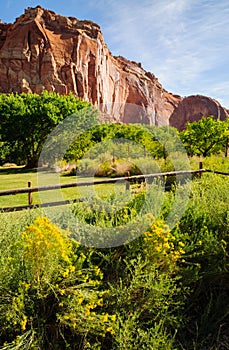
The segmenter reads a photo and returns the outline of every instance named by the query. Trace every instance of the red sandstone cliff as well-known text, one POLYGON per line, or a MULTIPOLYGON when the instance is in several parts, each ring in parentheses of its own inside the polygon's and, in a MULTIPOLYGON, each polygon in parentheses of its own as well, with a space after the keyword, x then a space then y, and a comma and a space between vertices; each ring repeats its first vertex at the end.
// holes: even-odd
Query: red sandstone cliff
POLYGON ((208 116, 212 115, 216 118, 221 120, 225 120, 229 115, 229 111, 222 107, 219 102, 209 97, 197 95, 195 96, 190 96, 182 99, 170 117, 169 121, 171 126, 173 126, 181 130, 185 129, 187 122, 192 122, 196 121, 200 119, 204 116, 208 116))
POLYGON ((212 115, 223 119, 229 116, 228 111, 222 108, 219 103, 207 97, 193 96, 187 99, 183 99, 164 90, 162 86, 154 75, 142 69, 140 64, 127 60, 122 57, 113 57, 106 46, 99 26, 91 21, 80 21, 73 17, 65 17, 39 7, 33 8, 28 8, 23 15, 16 19, 15 24, 0 24, 0 92, 33 92, 40 93, 45 89, 67 95, 71 90, 75 95, 91 102, 100 109, 102 113, 110 115, 113 121, 128 123, 135 122, 160 125, 169 124, 181 129, 185 126, 186 121, 192 121, 197 119, 202 115, 212 115))

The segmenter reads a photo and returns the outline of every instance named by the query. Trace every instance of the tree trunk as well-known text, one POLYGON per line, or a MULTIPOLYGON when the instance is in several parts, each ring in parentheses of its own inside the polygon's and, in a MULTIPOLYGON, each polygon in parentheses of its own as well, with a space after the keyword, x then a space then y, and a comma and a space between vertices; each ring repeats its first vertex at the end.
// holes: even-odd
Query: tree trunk
POLYGON ((29 169, 33 169, 38 167, 38 161, 37 157, 33 157, 35 158, 31 158, 27 159, 27 161, 26 168, 29 169))

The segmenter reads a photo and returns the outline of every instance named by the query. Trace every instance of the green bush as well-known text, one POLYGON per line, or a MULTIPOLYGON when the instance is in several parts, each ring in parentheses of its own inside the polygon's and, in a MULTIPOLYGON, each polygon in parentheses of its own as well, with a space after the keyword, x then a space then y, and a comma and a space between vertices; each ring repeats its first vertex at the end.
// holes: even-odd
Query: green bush
POLYGON ((190 348, 195 344, 196 348, 217 349, 227 349, 225 345, 228 341, 229 312, 226 306, 229 302, 228 277, 228 249, 229 221, 228 210, 229 186, 227 178, 209 174, 205 174, 201 179, 193 181, 189 204, 182 218, 173 231, 174 236, 182 237, 184 244, 184 261, 180 263, 180 270, 183 286, 188 286, 190 289, 190 295, 186 305, 184 317, 184 326, 178 336, 182 338, 181 342, 186 348, 190 348))
POLYGON ((182 259, 183 251, 183 243, 175 238, 163 221, 155 220, 151 215, 151 223, 143 235, 131 242, 115 249, 94 251, 94 257, 95 261, 100 263, 104 274, 104 278, 108 283, 110 292, 105 300, 105 304, 110 312, 116 314, 117 318, 113 327, 114 333, 109 348, 128 349, 148 348, 157 349, 176 349, 174 337, 182 319, 183 306, 188 292, 182 288, 178 271, 178 260, 182 259))
POLYGON ((98 291, 103 277, 101 270, 96 266, 91 264, 88 258, 81 249, 78 243, 69 239, 67 233, 50 223, 47 218, 38 217, 33 224, 29 225, 20 236, 10 247, 0 272, 1 299, 0 312, 0 329, 1 343, 6 349, 15 346, 21 342, 29 348, 44 349, 62 349, 75 339, 77 346, 81 343, 93 341, 99 337, 104 337, 107 332, 114 333, 111 325, 116 316, 99 311, 103 304, 103 296, 106 291, 98 291))

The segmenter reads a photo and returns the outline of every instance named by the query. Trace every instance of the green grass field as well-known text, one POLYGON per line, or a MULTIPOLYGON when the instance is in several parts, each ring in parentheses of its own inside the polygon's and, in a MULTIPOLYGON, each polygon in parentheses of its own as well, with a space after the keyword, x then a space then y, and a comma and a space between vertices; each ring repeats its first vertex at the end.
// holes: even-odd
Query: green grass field
MULTIPOLYGON (((35 170, 29 170, 22 167, 0 167, 0 190, 7 190, 28 187, 28 181, 32 182, 32 186, 39 186, 53 184, 78 182, 83 181, 87 181, 89 182, 97 179, 93 177, 66 176, 66 174, 59 174, 52 172, 43 172, 39 173, 35 170)), ((33 193, 33 204, 40 204, 40 203, 65 200, 71 200, 94 196, 102 197, 125 192, 125 183, 117 183, 115 184, 104 184, 93 186, 76 187, 59 190, 55 190, 39 193, 33 193)), ((210 156, 212 157, 205 158, 203 162, 203 168, 207 169, 218 170, 226 172, 229 172, 229 158, 225 158, 216 156, 210 156)), ((0 208, 24 205, 28 205, 28 194, 16 194, 18 195, 0 196, 0 208)), ((200 160, 202 160, 198 157, 193 157, 190 161, 191 169, 198 169, 200 160)))
MULTIPOLYGON (((28 182, 31 181, 33 187, 51 184, 68 183, 84 181, 88 181, 88 182, 96 180, 96 178, 88 177, 83 177, 67 176, 62 174, 50 173, 38 173, 35 171, 28 170, 21 167, 13 168, 8 168, 0 167, 0 191, 28 187, 28 182)), ((40 193, 33 193, 33 204, 37 204, 46 202, 50 202, 60 200, 72 200, 87 197, 96 196, 100 197, 126 191, 125 190, 125 184, 123 183, 114 184, 104 184, 93 186, 76 187, 59 190, 53 190, 40 193)), ((15 206, 26 205, 28 204, 28 194, 18 194, 16 195, 0 196, 0 208, 15 206)))

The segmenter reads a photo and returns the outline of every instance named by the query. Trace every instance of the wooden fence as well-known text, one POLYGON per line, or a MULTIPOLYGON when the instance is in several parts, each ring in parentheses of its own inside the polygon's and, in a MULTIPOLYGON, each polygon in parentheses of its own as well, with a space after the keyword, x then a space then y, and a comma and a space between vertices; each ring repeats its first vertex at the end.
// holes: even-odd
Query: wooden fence
POLYGON ((224 175, 229 175, 229 173, 211 170, 202 169, 201 165, 199 170, 186 170, 161 173, 147 174, 143 175, 129 176, 114 178, 97 180, 89 182, 87 181, 76 182, 64 184, 51 185, 36 187, 32 187, 32 183, 28 181, 28 187, 24 188, 20 188, 8 190, 4 190, 0 191, 0 196, 5 196, 28 193, 28 203, 27 205, 11 207, 6 207, 0 208, 0 212, 7 212, 20 211, 26 209, 32 209, 46 207, 56 206, 69 204, 80 201, 79 199, 75 200, 65 200, 56 202, 52 202, 39 204, 33 204, 32 193, 52 190, 68 188, 75 187, 90 186, 102 184, 107 184, 114 183, 118 181, 125 181, 127 191, 130 187, 130 184, 136 182, 143 181, 147 179, 162 178, 180 175, 191 175, 198 174, 199 177, 201 177, 202 173, 212 173, 224 175))

